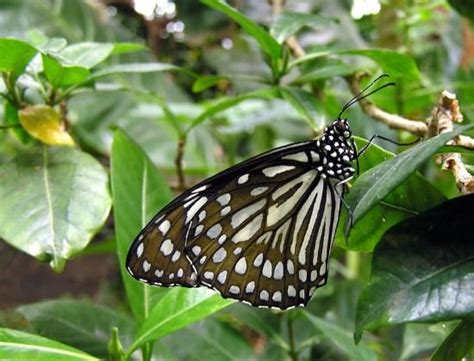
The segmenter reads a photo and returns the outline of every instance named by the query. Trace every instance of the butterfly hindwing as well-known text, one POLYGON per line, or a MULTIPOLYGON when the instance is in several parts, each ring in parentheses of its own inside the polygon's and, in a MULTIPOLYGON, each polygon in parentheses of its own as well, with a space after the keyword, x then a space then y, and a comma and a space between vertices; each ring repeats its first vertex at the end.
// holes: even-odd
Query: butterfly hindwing
POLYGON ((342 187, 322 176, 318 170, 322 167, 321 156, 314 140, 281 147, 232 167, 198 184, 178 197, 153 218, 136 238, 129 252, 127 263, 128 270, 136 278, 151 284, 167 286, 180 285, 189 287, 203 285, 216 289, 225 297, 230 297, 256 305, 285 309, 294 306, 307 304, 314 290, 326 282, 328 257, 339 215, 340 199, 335 192, 342 193, 342 187))

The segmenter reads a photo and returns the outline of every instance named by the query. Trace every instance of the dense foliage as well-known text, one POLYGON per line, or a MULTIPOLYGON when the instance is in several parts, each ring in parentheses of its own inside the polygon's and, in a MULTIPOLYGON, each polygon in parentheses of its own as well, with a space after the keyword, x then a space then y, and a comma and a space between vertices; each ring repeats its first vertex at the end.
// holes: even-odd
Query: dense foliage
MULTIPOLYGON (((439 165, 458 151, 455 161, 472 171, 474 100, 474 29, 462 2, 388 1, 373 14, 354 19, 363 2, 353 0, 352 17, 348 1, 195 1, 137 1, 96 1, 25 0, 0 2, 0 58, 2 115, 0 123, 0 238, 61 274, 70 259, 92 254, 115 253, 118 288, 109 284, 99 302, 61 298, 28 304, 4 311, 0 323, 0 358, 76 360, 80 359, 247 360, 417 360, 431 356, 433 360, 474 359, 474 246, 469 228, 474 212, 474 201, 468 181, 439 165), (153 288, 131 279, 124 267, 126 253, 139 229, 178 192, 196 181, 267 149, 319 135, 360 87, 381 73, 388 73, 397 86, 387 88, 345 111, 360 149, 374 133, 405 143, 423 138, 410 148, 387 143, 372 144, 360 158, 360 175, 354 179, 345 200, 353 215, 351 231, 346 238, 347 211, 343 209, 332 257, 329 284, 316 292, 308 307, 283 312, 253 308, 223 298, 208 289, 153 288), (455 92, 464 121, 452 131, 433 131, 431 126, 438 117, 443 88, 455 92), (395 113, 403 117, 401 123, 389 123, 395 113)), ((461 120, 456 101, 444 116, 455 122, 461 120)))

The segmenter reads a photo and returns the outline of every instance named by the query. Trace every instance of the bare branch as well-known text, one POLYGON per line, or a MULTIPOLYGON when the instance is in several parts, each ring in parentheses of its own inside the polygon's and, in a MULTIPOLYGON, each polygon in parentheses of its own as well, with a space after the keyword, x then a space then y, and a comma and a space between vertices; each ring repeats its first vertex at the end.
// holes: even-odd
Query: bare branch
MULTIPOLYGON (((460 110, 459 103, 456 98, 456 95, 446 90, 443 91, 437 106, 433 109, 432 114, 429 120, 429 135, 432 136, 453 130, 453 122, 461 122, 463 118, 460 110)), ((451 170, 455 178, 458 189, 464 194, 470 193, 474 192, 474 178, 466 168, 459 153, 448 153, 437 157, 437 161, 441 164, 444 169, 451 170)), ((464 145, 469 144, 474 145, 474 139, 466 136, 459 136, 451 140, 448 144, 453 145, 464 145)))

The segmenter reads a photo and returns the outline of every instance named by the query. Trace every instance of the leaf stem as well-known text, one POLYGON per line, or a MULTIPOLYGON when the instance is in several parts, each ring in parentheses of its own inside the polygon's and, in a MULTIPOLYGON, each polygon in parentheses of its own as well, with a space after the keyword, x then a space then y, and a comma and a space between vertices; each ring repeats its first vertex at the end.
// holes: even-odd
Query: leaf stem
POLYGON ((178 181, 178 185, 177 187, 178 191, 183 191, 186 187, 184 174, 183 167, 183 161, 184 153, 186 142, 186 137, 185 135, 181 135, 178 141, 177 147, 177 151, 175 159, 176 173, 177 171, 178 181))

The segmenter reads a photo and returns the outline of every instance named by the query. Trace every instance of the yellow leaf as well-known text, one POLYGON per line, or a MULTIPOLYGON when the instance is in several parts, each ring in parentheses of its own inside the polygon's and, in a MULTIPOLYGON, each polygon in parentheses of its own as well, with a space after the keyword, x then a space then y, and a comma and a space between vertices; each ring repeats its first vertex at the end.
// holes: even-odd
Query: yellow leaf
POLYGON ((74 146, 74 142, 71 136, 65 131, 63 122, 61 120, 59 113, 52 107, 45 105, 33 105, 19 111, 19 119, 21 124, 30 135, 44 143, 52 145, 63 145, 74 146))

